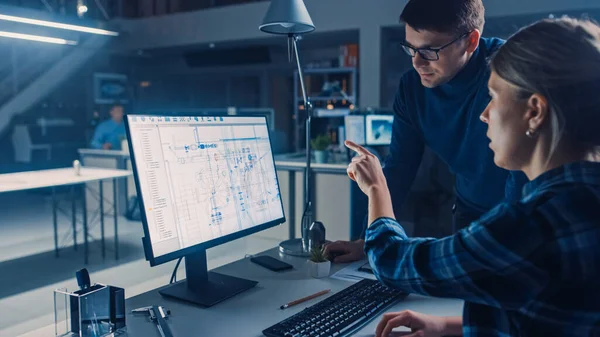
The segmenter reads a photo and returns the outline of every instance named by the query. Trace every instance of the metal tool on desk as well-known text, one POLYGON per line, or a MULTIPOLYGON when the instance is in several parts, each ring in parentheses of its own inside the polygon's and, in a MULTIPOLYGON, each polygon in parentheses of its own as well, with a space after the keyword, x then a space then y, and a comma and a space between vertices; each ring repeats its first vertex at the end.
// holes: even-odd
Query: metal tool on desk
POLYGON ((148 314, 152 322, 156 324, 159 331, 162 337, 173 337, 173 335, 166 321, 166 320, 170 314, 170 310, 168 310, 162 306, 148 306, 132 310, 132 313, 139 313, 148 314))

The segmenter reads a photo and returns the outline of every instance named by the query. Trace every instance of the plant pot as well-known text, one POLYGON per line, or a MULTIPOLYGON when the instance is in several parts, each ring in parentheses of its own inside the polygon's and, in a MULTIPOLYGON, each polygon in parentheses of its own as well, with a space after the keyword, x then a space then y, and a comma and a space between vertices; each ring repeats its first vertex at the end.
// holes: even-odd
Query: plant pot
POLYGON ((317 163, 326 163, 328 159, 328 152, 326 151, 320 151, 316 150, 314 151, 315 161, 317 163))
POLYGON ((331 262, 329 261, 317 263, 312 261, 309 261, 309 265, 310 275, 315 278, 321 278, 328 277, 330 272, 331 266, 331 262))

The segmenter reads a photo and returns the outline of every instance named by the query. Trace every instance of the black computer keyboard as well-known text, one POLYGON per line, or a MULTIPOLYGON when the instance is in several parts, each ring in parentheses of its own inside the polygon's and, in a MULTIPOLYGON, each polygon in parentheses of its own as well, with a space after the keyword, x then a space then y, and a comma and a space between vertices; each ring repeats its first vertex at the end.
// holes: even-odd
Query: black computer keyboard
POLYGON ((388 288, 377 281, 365 279, 302 311, 279 323, 262 331, 264 335, 270 337, 298 337, 329 336, 341 337, 349 336, 364 326, 384 310, 406 297, 406 293, 388 288))

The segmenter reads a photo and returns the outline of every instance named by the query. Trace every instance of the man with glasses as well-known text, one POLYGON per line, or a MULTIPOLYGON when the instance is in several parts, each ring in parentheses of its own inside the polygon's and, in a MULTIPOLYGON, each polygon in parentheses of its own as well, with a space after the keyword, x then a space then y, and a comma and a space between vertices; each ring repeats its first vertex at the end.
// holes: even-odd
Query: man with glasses
MULTIPOLYGON (((384 164, 384 171, 397 215, 413 183, 426 145, 439 156, 456 176, 455 187, 456 200, 453 209, 453 223, 455 231, 460 230, 505 199, 517 200, 526 178, 520 174, 507 172, 494 164, 492 152, 489 148, 489 140, 486 136, 487 126, 478 119, 490 100, 487 84, 490 74, 486 60, 505 42, 497 38, 481 38, 484 22, 484 8, 481 0, 409 0, 400 17, 405 26, 405 41, 402 47, 412 59, 413 68, 402 76, 394 104, 395 115, 390 153, 384 164)), ((363 258, 364 239, 352 242, 340 241, 327 245, 327 250, 335 256, 334 262, 349 262, 363 258)))

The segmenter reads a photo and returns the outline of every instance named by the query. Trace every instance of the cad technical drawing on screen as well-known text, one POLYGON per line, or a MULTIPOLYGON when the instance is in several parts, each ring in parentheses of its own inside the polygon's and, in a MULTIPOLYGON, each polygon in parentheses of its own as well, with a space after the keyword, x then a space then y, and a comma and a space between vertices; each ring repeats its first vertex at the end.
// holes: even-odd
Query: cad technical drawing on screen
POLYGON ((128 121, 131 132, 131 138, 150 239, 154 258, 279 219, 284 216, 265 118, 259 117, 188 117, 128 115, 128 121))

